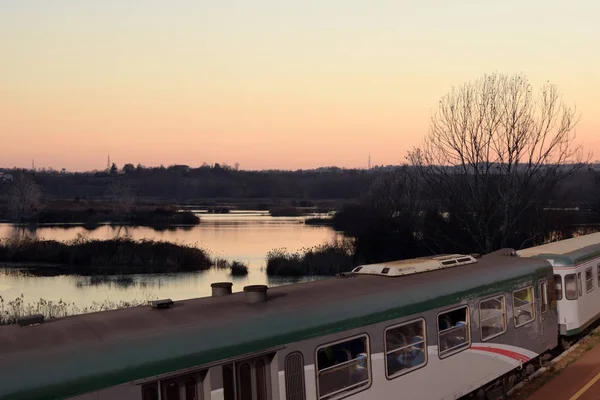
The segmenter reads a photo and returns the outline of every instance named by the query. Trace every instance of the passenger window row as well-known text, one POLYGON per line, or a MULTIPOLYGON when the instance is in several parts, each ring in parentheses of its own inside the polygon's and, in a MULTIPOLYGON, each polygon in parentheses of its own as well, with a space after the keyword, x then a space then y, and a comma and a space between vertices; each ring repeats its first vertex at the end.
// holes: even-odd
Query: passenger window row
MULTIPOLYGON (((565 298, 568 300, 575 300, 582 296, 583 296, 583 285, 581 272, 578 273, 568 274, 564 276, 564 282, 565 298)), ((593 267, 590 267, 585 270, 585 285, 586 293, 591 293, 594 289, 594 284, 593 267)), ((554 281, 556 288, 556 300, 562 300, 563 296, 563 287, 562 276, 557 274, 558 275, 554 275, 554 281)), ((597 279, 597 284, 600 288, 600 264, 598 264, 596 269, 597 279)))
MULTIPOLYGON (((360 335, 320 346, 317 350, 317 391, 319 400, 332 400, 340 396, 345 396, 367 389, 371 382, 369 337, 365 334, 360 335)), ((386 378, 393 379, 426 366, 428 359, 426 332, 426 321, 423 317, 418 319, 390 326, 384 330, 384 354, 386 378)), ((443 359, 470 347, 471 343, 469 313, 469 306, 462 306, 439 314, 437 320, 437 328, 438 356, 443 359)), ((482 341, 486 341, 501 335, 507 331, 507 317, 505 295, 501 294, 482 300, 479 304, 479 315, 482 341)), ((519 328, 535 319, 534 287, 530 286, 512 292, 515 328, 519 328)), ((287 383, 288 357, 290 362, 295 362, 289 355, 286 359, 286 381, 287 383)), ((542 313, 547 309, 547 301, 542 301, 542 313)), ((545 282, 539 287, 545 291, 547 287, 545 282)))

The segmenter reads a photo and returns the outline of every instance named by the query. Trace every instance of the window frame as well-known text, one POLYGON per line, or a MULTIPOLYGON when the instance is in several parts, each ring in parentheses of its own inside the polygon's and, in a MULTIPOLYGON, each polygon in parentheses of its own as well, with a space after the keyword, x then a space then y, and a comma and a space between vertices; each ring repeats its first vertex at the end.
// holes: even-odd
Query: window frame
POLYGON ((548 291, 548 280, 546 279, 540 279, 538 285, 539 289, 540 303, 540 310, 542 315, 547 313, 550 305, 549 306, 548 291))
POLYGON ((585 271, 586 293, 590 293, 591 292, 594 290, 593 280, 594 280, 593 272, 593 268, 592 267, 588 267, 585 271), (588 280, 587 275, 589 271, 590 277, 588 280), (588 282, 590 283, 589 287, 591 288, 589 290, 588 288, 588 282))
POLYGON ((577 276, 578 294, 579 298, 583 296, 583 285, 582 276, 581 272, 577 272, 576 276, 577 276))
POLYGON ((577 284, 577 277, 576 273, 572 273, 570 274, 566 274, 564 277, 564 286, 563 290, 565 291, 565 299, 568 300, 576 300, 579 298, 579 294, 577 284), (570 298, 568 297, 567 284, 567 279, 571 279, 572 277, 574 284, 575 282, 575 291, 576 297, 574 298, 570 298))
MULTIPOLYGON (((536 305, 535 288, 532 284, 524 287, 517 289, 512 292, 512 300, 513 322, 515 329, 524 326, 533 322, 536 320, 536 305), (515 307, 515 293, 526 289, 530 289, 533 297, 532 301, 527 304, 532 304, 532 308, 533 312, 530 320, 520 324, 517 324, 515 317, 515 309, 518 307, 515 307)), ((518 306, 521 307, 523 306, 518 306)))
POLYGON ((560 298, 557 293, 556 295, 556 299, 554 300, 558 301, 562 300, 564 296, 564 288, 563 279, 562 275, 558 274, 554 274, 553 277, 553 278, 555 282, 554 284, 555 288, 555 292, 557 292, 556 289, 557 286, 556 281, 556 277, 558 277, 560 281, 560 287, 561 289, 560 294, 560 298))
POLYGON ((204 394, 205 382, 207 372, 206 368, 192 372, 187 372, 147 382, 141 385, 141 398, 144 399, 144 391, 148 388, 155 391, 158 399, 166 399, 167 395, 166 391, 168 385, 172 383, 178 385, 178 396, 180 400, 185 400, 186 396, 186 383, 188 379, 193 378, 195 381, 196 398, 201 400, 205 398, 204 394))
POLYGON ((326 400, 338 400, 366 390, 370 388, 373 382, 372 369, 371 354, 370 337, 368 333, 364 332, 356 335, 350 336, 334 341, 325 343, 316 347, 313 356, 314 356, 314 360, 316 400, 321 400, 326 396, 326 400), (366 338, 367 365, 368 369, 368 379, 365 386, 358 386, 350 390, 322 396, 320 395, 319 386, 319 372, 321 372, 318 368, 318 352, 323 348, 330 347, 342 343, 351 341, 362 337, 366 338))
POLYGON ((470 309, 469 305, 463 305, 452 308, 439 312, 436 316, 436 335, 437 341, 438 355, 439 359, 444 359, 452 356, 470 348, 471 348, 472 344, 471 330, 470 315, 470 309), (452 312, 463 308, 466 309, 466 322, 468 337, 468 345, 454 350, 447 353, 443 355, 441 355, 439 342, 440 344, 439 316, 443 314, 447 314, 452 312))
POLYGON ((502 294, 491 296, 480 300, 478 305, 479 317, 479 326, 481 341, 484 342, 492 339, 502 335, 506 333, 508 329, 507 316, 507 311, 505 295, 503 292, 502 294), (494 299, 499 298, 500 296, 502 299, 503 311, 502 311, 504 326, 504 331, 488 336, 484 340, 482 329, 483 328, 481 316, 481 303, 494 299))
MULTIPOLYGON (((420 317, 412 320, 403 322, 393 325, 386 327, 383 334, 384 344, 383 352, 385 372, 385 376, 388 381, 390 381, 406 374, 414 371, 424 367, 428 364, 429 359, 427 349, 427 325, 426 321, 424 317, 420 317), (388 375, 388 368, 387 357, 388 353, 387 346, 387 331, 408 325, 413 324, 419 321, 421 321, 423 325, 423 339, 425 358, 425 362, 415 367, 403 369, 391 375, 388 375)), ((414 345, 413 344, 408 345, 400 348, 402 348, 414 345)), ((399 349, 389 351, 393 352, 399 349)))

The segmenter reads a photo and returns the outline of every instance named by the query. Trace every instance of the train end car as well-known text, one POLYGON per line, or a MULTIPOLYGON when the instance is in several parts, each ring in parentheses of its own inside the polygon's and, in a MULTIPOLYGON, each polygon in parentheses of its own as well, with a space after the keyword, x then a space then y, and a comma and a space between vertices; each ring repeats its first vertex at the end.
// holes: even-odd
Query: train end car
POLYGON ((600 319, 600 233, 594 233, 517 251, 520 257, 532 257, 546 260, 553 266, 559 321, 559 333, 566 348, 583 333, 599 323, 600 319))

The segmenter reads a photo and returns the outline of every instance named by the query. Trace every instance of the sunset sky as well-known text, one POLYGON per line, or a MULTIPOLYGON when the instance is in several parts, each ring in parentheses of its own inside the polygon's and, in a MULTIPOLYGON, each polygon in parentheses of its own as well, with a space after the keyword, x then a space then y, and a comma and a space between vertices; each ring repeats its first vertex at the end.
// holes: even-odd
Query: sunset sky
POLYGON ((104 169, 108 153, 120 167, 126 162, 156 165, 240 162, 241 169, 293 169, 323 166, 366 167, 370 152, 373 165, 402 163, 407 150, 419 143, 428 129, 430 116, 439 101, 452 87, 491 72, 525 73, 536 90, 545 80, 557 84, 567 103, 576 106, 582 117, 577 128, 578 140, 600 160, 600 21, 600 0, 509 0, 499 1, 435 0, 408 1, 394 0, 303 0, 299 1, 271 0, 178 0, 100 0, 0 0, 0 167, 29 167, 33 158, 37 166, 83 170, 104 169))

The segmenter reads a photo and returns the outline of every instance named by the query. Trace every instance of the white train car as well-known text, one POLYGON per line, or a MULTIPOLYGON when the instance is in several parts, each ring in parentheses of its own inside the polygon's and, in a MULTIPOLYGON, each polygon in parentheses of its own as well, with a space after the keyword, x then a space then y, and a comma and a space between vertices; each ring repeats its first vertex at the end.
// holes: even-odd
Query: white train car
POLYGON ((517 251, 520 257, 531 257, 545 259, 553 266, 558 305, 559 331, 563 347, 568 348, 577 338, 580 334, 597 323, 600 317, 600 232, 586 235, 517 251))

